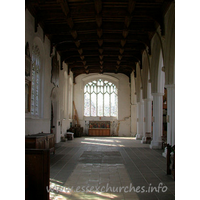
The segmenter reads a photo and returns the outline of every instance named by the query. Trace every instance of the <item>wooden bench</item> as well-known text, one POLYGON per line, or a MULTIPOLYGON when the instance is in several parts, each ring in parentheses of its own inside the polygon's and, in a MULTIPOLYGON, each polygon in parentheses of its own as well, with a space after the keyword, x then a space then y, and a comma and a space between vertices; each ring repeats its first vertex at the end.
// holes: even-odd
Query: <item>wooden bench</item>
POLYGON ((172 175, 172 176, 175 181, 175 146, 176 145, 172 146, 168 144, 167 145, 167 175, 172 175))
POLYGON ((76 138, 77 137, 82 137, 83 133, 83 127, 77 126, 75 127, 71 127, 71 128, 67 130, 67 132, 71 132, 74 133, 74 137, 76 138))

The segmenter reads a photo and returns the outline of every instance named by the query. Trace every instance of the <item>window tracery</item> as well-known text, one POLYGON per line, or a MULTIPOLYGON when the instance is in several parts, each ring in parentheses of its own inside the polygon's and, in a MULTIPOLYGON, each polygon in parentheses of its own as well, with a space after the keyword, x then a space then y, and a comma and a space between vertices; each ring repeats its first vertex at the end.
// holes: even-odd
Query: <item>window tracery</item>
POLYGON ((116 85, 106 80, 101 79, 97 79, 87 83, 84 88, 84 116, 88 116, 97 117, 95 116, 104 117, 102 116, 111 117, 109 116, 117 117, 118 111, 118 91, 116 85))

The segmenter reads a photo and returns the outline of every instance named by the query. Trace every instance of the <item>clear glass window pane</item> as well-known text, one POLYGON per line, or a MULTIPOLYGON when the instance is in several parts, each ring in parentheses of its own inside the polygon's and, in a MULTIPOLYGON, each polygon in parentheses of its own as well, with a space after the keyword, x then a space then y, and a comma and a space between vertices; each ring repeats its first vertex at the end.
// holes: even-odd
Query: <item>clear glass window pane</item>
POLYGON ((107 93, 105 94, 104 95, 104 116, 110 116, 110 111, 109 100, 109 96, 111 96, 107 93))
POLYGON ((95 84, 94 89, 93 87, 95 94, 97 91, 97 89, 95 84))
POLYGON ((114 86, 114 91, 116 95, 117 93, 117 89, 115 85, 114 86))
POLYGON ((98 116, 103 116, 103 94, 99 93, 98 96, 98 116))
POLYGON ((39 113, 39 99, 40 81, 40 52, 38 46, 34 45, 33 44, 32 51, 32 80, 31 97, 31 114, 36 115, 40 114, 39 113))
POLYGON ((93 91, 93 86, 91 86, 91 93, 93 93, 94 89, 93 91))
POLYGON ((117 90, 116 86, 112 83, 105 80, 99 79, 100 80, 95 80, 85 85, 84 90, 84 116, 117 116, 118 110, 118 101, 117 90))
POLYGON ((113 93, 114 89, 113 90, 113 86, 111 86, 111 93, 113 93))
POLYGON ((84 93, 84 115, 86 116, 90 116, 90 96, 87 92, 85 95, 84 93))
POLYGON ((101 85, 100 89, 101 87, 101 93, 103 94, 104 93, 103 88, 101 85))
POLYGON ((101 87, 98 86, 97 89, 97 93, 100 93, 101 91, 101 87))
POLYGON ((88 86, 88 93, 90 93, 90 87, 92 86, 88 86))
POLYGON ((88 85, 87 87, 87 84, 84 88, 84 93, 86 93, 88 85))
POLYGON ((96 95, 97 94, 93 93, 91 95, 91 116, 96 116, 96 95))
POLYGON ((104 94, 107 92, 106 87, 105 85, 104 88, 104 94))
POLYGON ((117 104, 118 106, 117 102, 117 98, 115 97, 117 97, 113 92, 111 95, 111 116, 117 116, 117 106, 118 108, 117 104))

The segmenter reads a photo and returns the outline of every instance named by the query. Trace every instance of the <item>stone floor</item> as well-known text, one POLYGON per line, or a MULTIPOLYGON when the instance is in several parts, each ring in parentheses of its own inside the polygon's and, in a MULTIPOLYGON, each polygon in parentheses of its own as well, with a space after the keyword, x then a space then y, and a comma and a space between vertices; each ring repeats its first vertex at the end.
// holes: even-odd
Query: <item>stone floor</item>
POLYGON ((141 142, 132 137, 81 137, 70 141, 62 142, 56 145, 56 154, 50 156, 50 175, 51 181, 49 190, 50 194, 50 199, 55 200, 63 199, 64 200, 84 199, 99 200, 109 199, 120 200, 170 200, 175 199, 175 183, 171 176, 166 176, 166 159, 160 155, 162 155, 162 150, 154 150, 150 149, 148 144, 141 144, 141 142))

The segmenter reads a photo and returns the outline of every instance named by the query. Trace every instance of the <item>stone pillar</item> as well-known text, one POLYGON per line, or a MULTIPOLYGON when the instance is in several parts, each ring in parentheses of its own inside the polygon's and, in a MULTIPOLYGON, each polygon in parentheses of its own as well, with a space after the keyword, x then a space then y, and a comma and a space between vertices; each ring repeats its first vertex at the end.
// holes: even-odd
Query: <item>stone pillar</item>
POLYGON ((154 93, 153 96, 153 140, 151 141, 150 148, 153 149, 161 149, 162 147, 162 140, 161 135, 162 137, 163 119, 163 93, 154 93))
POLYGON ((132 136, 136 136, 137 132, 137 104, 132 104, 131 107, 131 134, 132 136))
POLYGON ((149 137, 151 133, 151 119, 152 117, 151 118, 152 114, 151 116, 152 109, 151 111, 152 107, 151 109, 152 104, 152 100, 150 99, 144 99, 144 133, 141 143, 147 143, 147 136, 149 137))
MULTIPOLYGON (((167 143, 172 146, 175 145, 175 85, 168 85, 166 86, 167 90, 167 143)), ((165 149, 164 153, 163 151, 163 156, 166 157, 167 149, 165 149)))
POLYGON ((141 106, 141 115, 140 119, 141 123, 141 140, 143 138, 144 134, 144 102, 142 99, 141 106))
POLYGON ((175 85, 168 85, 170 86, 166 86, 167 90, 167 116, 168 120, 167 129, 167 143, 173 146, 174 144, 175 146, 175 85))
POLYGON ((143 135, 144 125, 143 121, 144 117, 143 113, 144 111, 144 102, 138 102, 137 105, 137 132, 136 139, 138 139, 138 140, 142 139, 143 135))
POLYGON ((134 71, 133 71, 131 75, 131 136, 135 137, 137 133, 137 107, 136 92, 135 82, 134 71))

